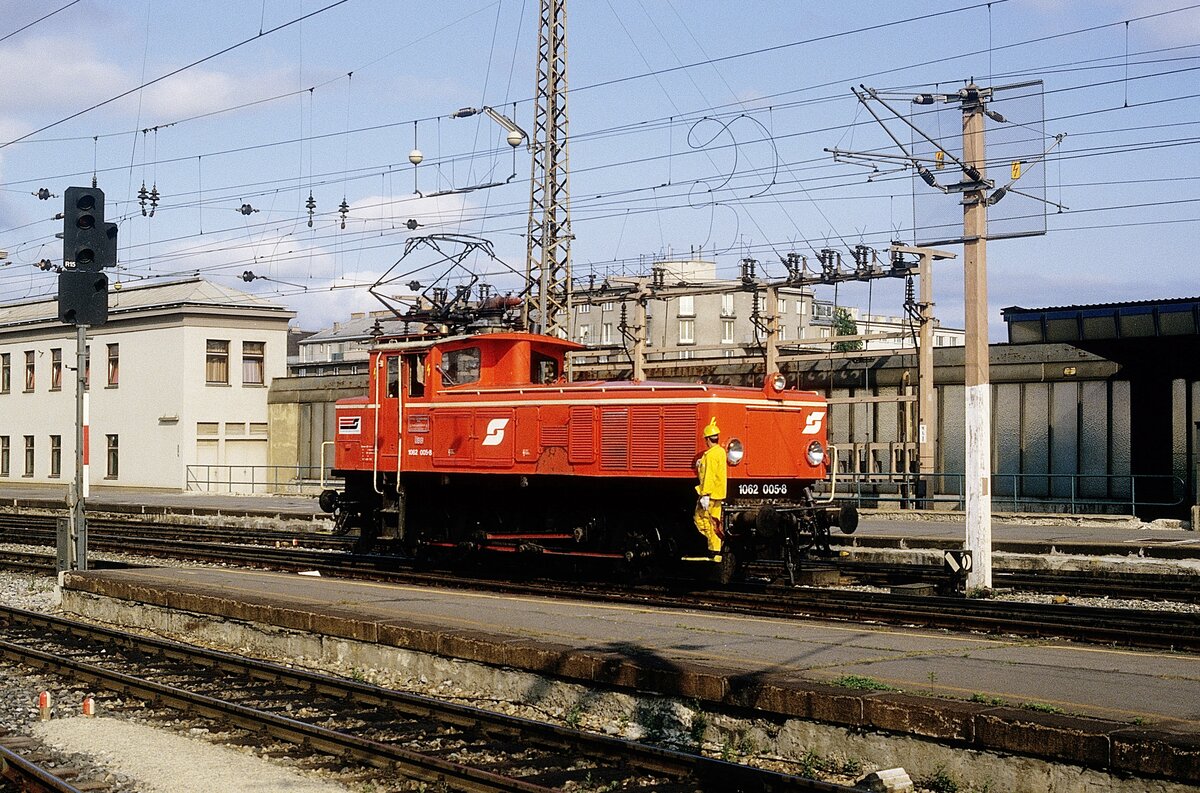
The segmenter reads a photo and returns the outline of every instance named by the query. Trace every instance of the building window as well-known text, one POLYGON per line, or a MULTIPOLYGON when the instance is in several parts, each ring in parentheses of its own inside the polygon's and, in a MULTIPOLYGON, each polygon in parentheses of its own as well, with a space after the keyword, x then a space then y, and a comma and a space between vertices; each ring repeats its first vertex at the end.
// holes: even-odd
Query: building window
POLYGON ((4 353, 0 355, 0 393, 9 393, 11 386, 11 353, 4 353))
POLYGON ((735 315, 734 304, 734 294, 730 293, 726 293, 721 296, 722 301, 721 310, 721 315, 724 316, 731 317, 735 315))
POLYGON ((577 314, 585 314, 590 313, 591 305, 590 303, 581 303, 577 305, 577 314))
POLYGON ((781 324, 778 328, 778 337, 777 341, 782 342, 787 340, 786 326, 781 324))
POLYGON ((690 319, 683 319, 679 321, 679 344, 694 344, 694 320, 690 319))
POLYGON ((805 300, 798 298, 796 300, 796 308, 797 314, 802 316, 807 313, 805 300))
POLYGON ((722 322, 722 332, 721 343, 730 344, 734 343, 734 330, 735 322, 731 319, 724 319, 722 322))
POLYGON ((265 342, 243 342, 242 346, 243 366, 242 378, 243 384, 260 385, 265 384, 265 342))
POLYGON ((694 351, 690 350, 681 350, 678 355, 680 360, 685 360, 692 359, 694 355, 694 351))
POLYGON ((107 386, 117 386, 119 382, 119 344, 107 344, 107 386))
POLYGON ((787 310, 787 303, 786 299, 782 298, 777 298, 777 314, 782 315, 786 314, 787 310))
POLYGON ((611 301, 604 301, 601 306, 602 311, 608 312, 613 310, 615 304, 611 301))
POLYGON ((206 383, 213 384, 229 384, 228 372, 229 340, 216 340, 208 339, 206 346, 206 383))
POLYGON ((613 344, 613 323, 603 323, 602 327, 601 340, 601 344, 613 344))
POLYGON ((25 352, 25 391, 30 392, 34 390, 35 384, 35 362, 36 352, 31 350, 25 352))
POLYGON ((577 338, 580 343, 587 344, 590 340, 591 325, 581 325, 577 327, 577 338))
POLYGON ((51 351, 51 375, 50 390, 54 391, 61 390, 62 370, 62 348, 53 348, 51 351))
POLYGON ((50 435, 50 477, 57 478, 61 476, 61 435, 50 435))
POLYGON ((10 436, 0 436, 0 476, 7 477, 10 475, 10 457, 11 453, 10 444, 10 436))
POLYGON ((106 437, 106 478, 113 479, 117 478, 119 470, 119 442, 118 435, 109 433, 106 437))
POLYGON ((688 317, 695 316, 694 295, 684 295, 679 297, 679 306, 678 315, 681 317, 688 317))
POLYGON ((34 436, 24 436, 25 451, 24 460, 24 477, 32 477, 34 472, 34 436))

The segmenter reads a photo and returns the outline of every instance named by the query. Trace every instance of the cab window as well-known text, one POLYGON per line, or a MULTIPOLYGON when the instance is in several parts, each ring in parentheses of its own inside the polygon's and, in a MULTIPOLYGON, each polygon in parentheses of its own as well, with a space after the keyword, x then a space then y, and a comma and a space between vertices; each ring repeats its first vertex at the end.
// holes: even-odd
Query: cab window
POLYGON ((411 397, 423 397, 425 393, 425 368, 426 356, 422 354, 409 356, 407 360, 408 370, 408 395, 411 397))
POLYGON ((553 357, 533 351, 531 358, 531 369, 530 382, 534 384, 549 384, 555 382, 558 378, 558 361, 553 357))
POLYGON ((386 370, 387 375, 386 386, 386 396, 389 398, 397 398, 399 394, 400 375, 399 368, 400 359, 399 356, 392 356, 387 359, 386 370))
POLYGON ((452 386, 477 382, 480 378, 480 350, 477 346, 453 351, 443 354, 440 370, 445 385, 452 386))

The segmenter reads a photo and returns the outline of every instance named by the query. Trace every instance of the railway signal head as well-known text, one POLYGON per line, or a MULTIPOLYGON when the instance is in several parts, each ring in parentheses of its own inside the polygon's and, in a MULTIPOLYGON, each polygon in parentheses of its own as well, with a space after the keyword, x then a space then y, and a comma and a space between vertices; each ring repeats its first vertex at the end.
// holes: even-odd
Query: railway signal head
POLYGON ((65 270, 59 274, 58 289, 58 305, 59 319, 64 323, 77 325, 96 326, 106 323, 108 306, 108 276, 102 272, 65 270))
POLYGON ((117 225, 104 222, 104 192, 97 187, 68 187, 64 195, 64 227, 63 231, 64 249, 64 267, 69 270, 96 272, 116 264, 117 242, 117 225))

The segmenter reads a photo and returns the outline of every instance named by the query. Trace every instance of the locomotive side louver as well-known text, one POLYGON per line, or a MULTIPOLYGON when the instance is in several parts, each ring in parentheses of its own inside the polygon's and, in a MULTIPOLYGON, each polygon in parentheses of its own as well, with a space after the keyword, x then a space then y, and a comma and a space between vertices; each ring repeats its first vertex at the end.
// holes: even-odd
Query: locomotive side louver
POLYGON ((691 469, 696 452, 696 409, 691 406, 665 407, 663 449, 664 447, 664 468, 668 470, 676 469, 691 469))
POLYGON ((568 458, 571 464, 591 464, 595 459, 595 409, 588 407, 573 407, 570 412, 568 458))
POLYGON ((542 425, 540 428, 540 436, 542 445, 548 447, 567 447, 568 443, 568 426, 552 426, 542 425))
POLYGON ((629 408, 604 408, 601 414, 601 467, 605 469, 627 469, 629 465, 629 408))
POLYGON ((658 407, 635 407, 632 410, 631 455, 632 469, 651 470, 657 469, 661 466, 662 432, 662 410, 658 407))

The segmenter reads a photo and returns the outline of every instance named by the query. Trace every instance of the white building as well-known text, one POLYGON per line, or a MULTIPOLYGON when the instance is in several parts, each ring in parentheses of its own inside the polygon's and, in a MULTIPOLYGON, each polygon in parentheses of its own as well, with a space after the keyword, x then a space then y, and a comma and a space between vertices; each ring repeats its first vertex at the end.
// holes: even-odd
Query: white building
MULTIPOLYGON (((278 304, 197 278, 180 282, 125 287, 110 293, 108 323, 88 330, 88 390, 90 402, 90 484, 185 489, 189 480, 230 478, 231 467, 264 466, 268 463, 267 389, 272 379, 286 375, 288 324, 294 313, 278 304)), ((0 305, 0 481, 68 484, 74 477, 76 328, 59 322, 55 298, 0 305)))

